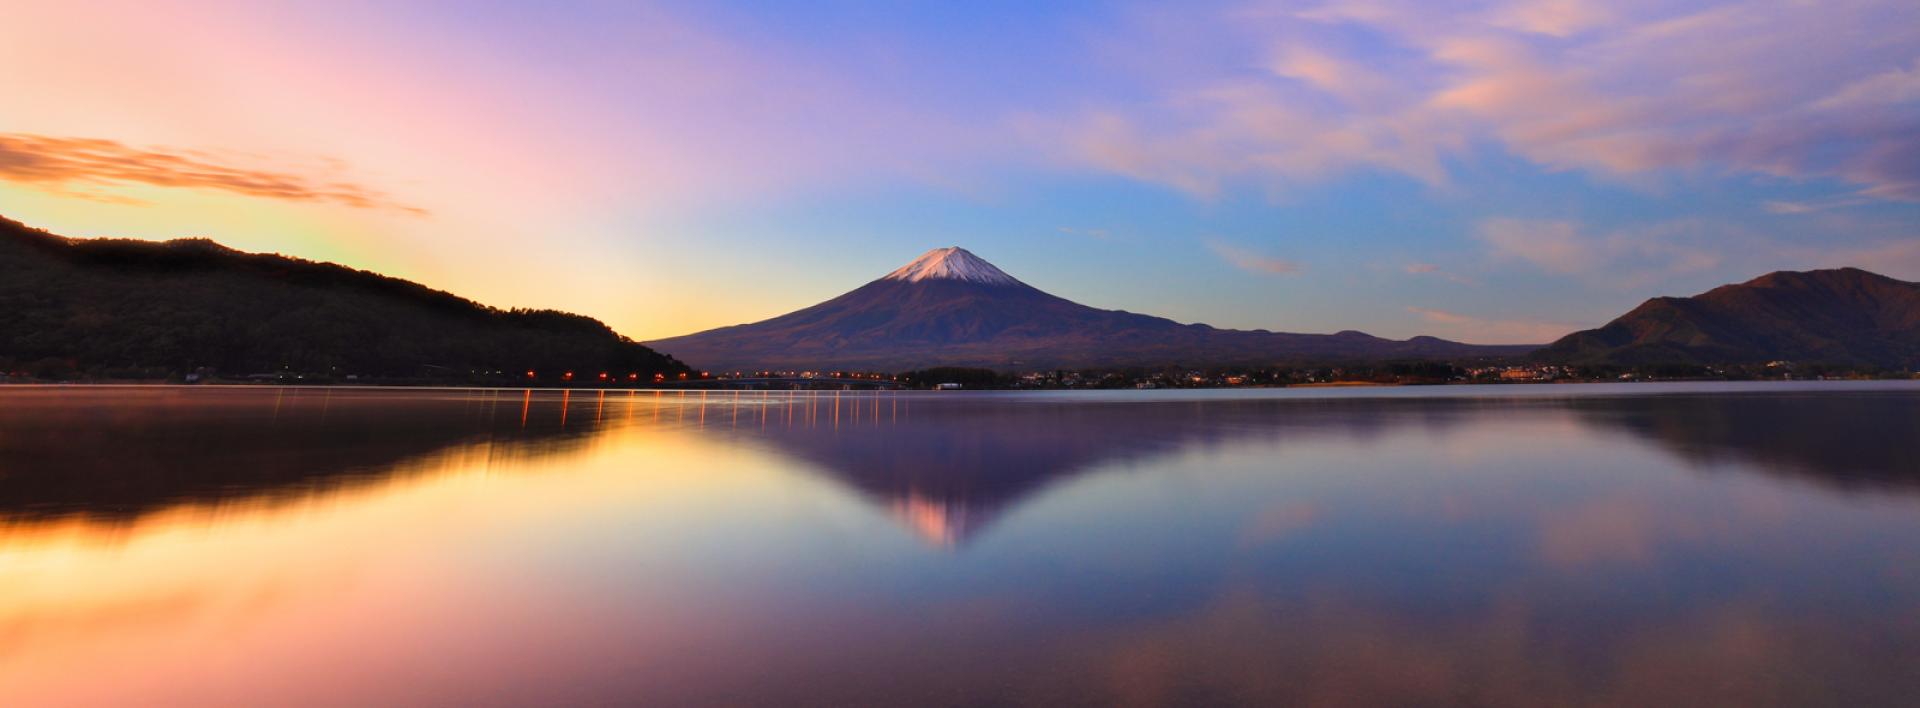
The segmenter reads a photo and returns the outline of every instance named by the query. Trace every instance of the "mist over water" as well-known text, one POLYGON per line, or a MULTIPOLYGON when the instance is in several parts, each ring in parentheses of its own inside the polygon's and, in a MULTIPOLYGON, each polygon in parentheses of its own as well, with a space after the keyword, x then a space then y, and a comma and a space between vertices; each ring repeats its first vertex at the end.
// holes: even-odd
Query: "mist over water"
POLYGON ((0 705, 1022 704, 1892 704, 1920 693, 1920 386, 1890 384, 1542 386, 1058 394, 111 388, 0 388, 0 705))

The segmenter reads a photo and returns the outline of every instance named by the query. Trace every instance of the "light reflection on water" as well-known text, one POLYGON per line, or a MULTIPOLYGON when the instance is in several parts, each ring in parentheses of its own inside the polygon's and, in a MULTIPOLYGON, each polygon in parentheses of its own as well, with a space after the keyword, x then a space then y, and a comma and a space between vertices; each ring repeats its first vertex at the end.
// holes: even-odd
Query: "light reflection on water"
POLYGON ((262 389, 0 389, 0 705, 85 704, 964 703, 1713 704, 1899 703, 1920 688, 1920 390, 1888 385, 1533 387, 1053 395, 729 392, 262 389))

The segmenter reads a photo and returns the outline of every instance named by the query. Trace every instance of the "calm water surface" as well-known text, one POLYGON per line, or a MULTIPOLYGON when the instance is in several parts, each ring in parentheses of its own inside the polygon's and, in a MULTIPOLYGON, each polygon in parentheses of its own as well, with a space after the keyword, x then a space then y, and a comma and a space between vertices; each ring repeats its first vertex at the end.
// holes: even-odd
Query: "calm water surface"
POLYGON ((1029 704, 1911 705, 1920 692, 1920 388, 1906 383, 1489 387, 1084 394, 809 394, 0 387, 0 706, 42 705, 1029 704))

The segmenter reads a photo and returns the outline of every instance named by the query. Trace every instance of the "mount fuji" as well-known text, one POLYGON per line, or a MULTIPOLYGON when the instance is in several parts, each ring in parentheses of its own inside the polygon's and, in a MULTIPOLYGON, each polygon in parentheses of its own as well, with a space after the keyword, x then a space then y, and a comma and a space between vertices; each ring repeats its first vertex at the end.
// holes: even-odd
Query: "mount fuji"
POLYGON ((833 369, 898 371, 938 366, 965 366, 1020 370, 1113 367, 1247 365, 1416 358, 1515 356, 1537 349, 1538 345, 1471 345, 1429 337, 1393 341, 1350 330, 1328 335, 1221 329, 1124 311, 1098 309, 1057 297, 1026 284, 958 246, 932 250, 893 272, 831 300, 771 319, 645 343, 693 365, 716 371, 807 370, 833 369))

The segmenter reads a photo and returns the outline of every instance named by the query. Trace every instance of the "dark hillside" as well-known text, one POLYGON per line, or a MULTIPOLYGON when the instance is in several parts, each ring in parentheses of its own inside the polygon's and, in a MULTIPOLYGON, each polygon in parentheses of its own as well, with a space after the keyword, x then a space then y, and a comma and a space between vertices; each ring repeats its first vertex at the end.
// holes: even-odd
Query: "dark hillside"
POLYGON ((1782 360, 1905 369, 1920 366, 1920 285, 1853 268, 1775 272, 1741 284, 1723 286, 1693 297, 1656 297, 1600 328, 1573 333, 1535 354, 1539 359, 1580 364, 1636 365, 1670 363, 1746 363, 1782 360))
POLYGON ((583 376, 677 375, 687 369, 677 361, 618 335, 595 319, 554 311, 495 309, 412 282, 336 265, 269 254, 242 253, 201 238, 158 242, 118 239, 67 239, 0 218, 0 365, 46 376, 167 377, 207 367, 226 375, 287 371, 326 376, 361 376, 467 380, 493 372, 523 380, 528 369, 551 381, 569 369, 583 376))

